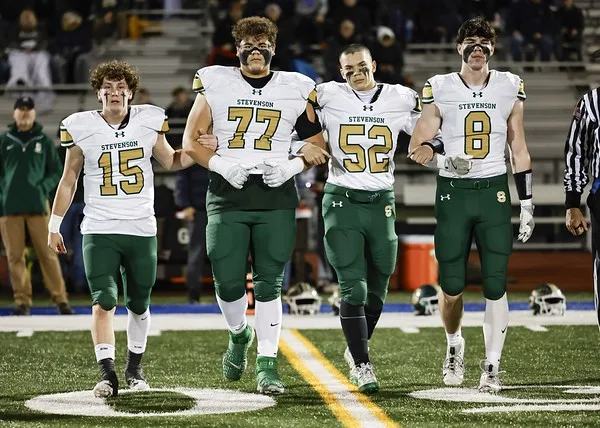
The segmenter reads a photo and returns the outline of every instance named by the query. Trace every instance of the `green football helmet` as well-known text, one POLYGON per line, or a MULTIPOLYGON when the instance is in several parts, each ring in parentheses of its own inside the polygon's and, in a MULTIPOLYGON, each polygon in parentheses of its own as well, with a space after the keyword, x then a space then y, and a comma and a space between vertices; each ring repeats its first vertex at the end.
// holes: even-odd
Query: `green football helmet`
POLYGON ((424 284, 415 290, 412 295, 412 302, 416 315, 433 315, 439 311, 439 300, 438 295, 441 291, 441 287, 436 284, 424 284))
POLYGON ((532 292, 529 299, 529 305, 532 310, 534 315, 552 315, 563 316, 566 310, 566 299, 563 293, 555 284, 549 283, 545 283, 535 288, 532 292))

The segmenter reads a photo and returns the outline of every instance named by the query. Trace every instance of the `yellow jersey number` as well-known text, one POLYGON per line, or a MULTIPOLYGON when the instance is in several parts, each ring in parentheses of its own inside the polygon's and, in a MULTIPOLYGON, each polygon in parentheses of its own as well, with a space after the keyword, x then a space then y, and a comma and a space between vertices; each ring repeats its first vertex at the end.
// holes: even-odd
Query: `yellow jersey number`
POLYGON ((483 159, 489 154, 490 148, 491 118, 485 111, 471 111, 465 118, 464 126, 465 142, 465 146, 464 150, 465 154, 473 156, 474 159, 483 159))
MULTIPOLYGON (((129 180, 123 180, 119 182, 119 186, 124 193, 128 195, 133 194, 137 194, 141 192, 144 186, 144 178, 142 169, 138 166, 129 166, 129 161, 140 159, 144 157, 144 153, 143 148, 137 148, 124 150, 118 152, 119 164, 119 172, 126 177, 134 177, 133 182, 129 180)), ((98 161, 98 165, 103 171, 103 183, 100 187, 100 192, 101 196, 115 196, 119 193, 117 187, 113 182, 112 152, 103 152, 98 161)))
POLYGON ((358 143, 351 144, 348 137, 355 136, 365 136, 365 125, 359 124, 341 124, 339 132, 339 141, 341 150, 347 155, 353 155, 356 160, 348 159, 344 159, 343 163, 346 170, 351 173, 357 173, 364 172, 368 167, 370 173, 383 173, 389 171, 389 157, 385 156, 390 152, 393 147, 393 136, 391 131, 388 126, 382 125, 375 125, 371 126, 366 134, 368 139, 380 141, 382 139, 383 144, 375 144, 366 150, 358 143), (378 159, 377 154, 385 155, 378 159))
POLYGON ((228 148, 233 149, 243 149, 245 145, 244 135, 247 131, 253 118, 259 123, 268 123, 264 132, 259 138, 254 140, 254 148, 258 150, 271 150, 272 138, 276 131, 281 118, 281 111, 269 109, 259 108, 255 109, 251 107, 229 107, 228 112, 228 121, 239 121, 233 137, 228 142, 228 148))

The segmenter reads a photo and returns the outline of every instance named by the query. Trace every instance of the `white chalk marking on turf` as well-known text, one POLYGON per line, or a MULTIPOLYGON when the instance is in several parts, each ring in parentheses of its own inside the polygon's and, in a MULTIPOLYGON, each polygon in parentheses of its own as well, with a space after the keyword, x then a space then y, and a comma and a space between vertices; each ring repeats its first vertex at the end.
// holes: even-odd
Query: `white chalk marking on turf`
MULTIPOLYGON (((232 413, 254 411, 273 406, 277 403, 271 397, 260 394, 248 393, 230 390, 214 389, 202 389, 174 388, 172 389, 152 389, 148 391, 162 391, 175 392, 190 396, 196 400, 195 406, 190 409, 173 412, 131 413, 115 410, 107 404, 105 399, 96 398, 91 391, 79 391, 38 396, 26 401, 25 406, 33 410, 51 414, 108 417, 152 417, 185 416, 232 413)), ((136 393, 128 390, 119 391, 119 395, 129 393, 136 393)))
POLYGON ((34 331, 33 329, 25 329, 17 331, 16 336, 17 337, 30 337, 33 335, 34 331))
POLYGON ((541 325, 533 324, 527 324, 523 327, 531 331, 536 332, 547 332, 548 330, 547 328, 541 325))
MULTIPOLYGON (((323 362, 328 362, 322 354, 319 359, 302 341, 293 331, 283 329, 281 335, 282 338, 288 346, 291 352, 293 352, 321 383, 347 411, 351 417, 359 422, 359 426, 364 427, 374 427, 397 426, 380 408, 376 406, 369 400, 370 405, 365 405, 363 396, 361 397, 356 393, 348 388, 348 386, 339 380, 333 371, 324 366, 323 362), (374 414, 374 409, 378 410, 378 415, 374 414)), ((331 367, 336 371, 335 367, 331 367)))
POLYGON ((162 331, 160 330, 152 329, 148 331, 148 336, 161 336, 162 331))
POLYGON ((405 333, 412 334, 419 333, 419 328, 411 326, 402 326, 398 328, 405 333))
POLYGON ((524 405, 502 406, 494 406, 469 409, 463 410, 463 413, 474 414, 508 412, 530 412, 553 411, 596 411, 600 410, 600 404, 549 404, 547 405, 524 405))

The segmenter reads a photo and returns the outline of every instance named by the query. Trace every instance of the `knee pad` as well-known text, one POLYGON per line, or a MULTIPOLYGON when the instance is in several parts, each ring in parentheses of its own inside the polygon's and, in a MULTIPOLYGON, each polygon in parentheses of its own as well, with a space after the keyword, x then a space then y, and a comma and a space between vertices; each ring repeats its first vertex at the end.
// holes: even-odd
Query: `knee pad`
POLYGON ((281 287, 283 276, 283 272, 281 275, 273 277, 267 278, 263 277, 254 281, 254 291, 256 300, 262 302, 268 302, 280 297, 281 293, 281 287))
POLYGON ((246 292, 245 280, 241 279, 242 280, 235 280, 219 282, 215 281, 215 291, 218 297, 222 300, 226 302, 232 302, 240 299, 246 292))
POLYGON ((367 287, 366 280, 358 280, 340 281, 340 285, 341 299, 348 304, 358 306, 365 305, 367 298, 367 287))
POLYGON ((381 296, 381 293, 376 293, 370 290, 367 292, 366 305, 367 310, 378 311, 382 309, 387 293, 386 289, 383 296, 381 296))
POLYGON ((464 275, 460 277, 456 276, 443 276, 440 272, 440 286, 444 293, 450 296, 456 296, 460 294, 464 291, 466 285, 465 282, 465 277, 464 275))
POLYGON ((97 291, 92 293, 92 304, 99 304, 102 309, 106 311, 109 311, 116 307, 118 302, 117 289, 115 288, 109 288, 97 291))
POLYGON ((141 315, 148 309, 150 302, 150 292, 146 297, 137 296, 132 298, 127 298, 126 307, 130 310, 137 315, 141 315))

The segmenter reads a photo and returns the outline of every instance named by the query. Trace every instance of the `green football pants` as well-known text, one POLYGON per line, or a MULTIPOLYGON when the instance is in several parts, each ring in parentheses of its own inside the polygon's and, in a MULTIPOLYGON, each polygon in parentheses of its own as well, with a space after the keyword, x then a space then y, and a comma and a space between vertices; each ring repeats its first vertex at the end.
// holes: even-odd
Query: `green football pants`
POLYGON ((324 240, 327 257, 337 274, 340 285, 341 299, 352 305, 366 305, 372 307, 382 306, 386 298, 390 276, 394 271, 397 254, 398 240, 395 231, 395 202, 393 190, 383 190, 375 192, 349 189, 327 183, 323 200, 323 215, 325 230, 324 240))
POLYGON ((207 252, 211 262, 217 295, 226 302, 238 300, 245 294, 246 274, 248 254, 251 255, 255 297, 257 301, 268 302, 280 297, 284 266, 291 257, 295 242, 295 209, 281 210, 249 211, 228 211, 209 215, 206 236, 207 252))
POLYGON ((157 259, 157 237, 146 237, 116 234, 84 234, 82 243, 85 273, 89 286, 93 304, 99 304, 104 310, 109 311, 117 305, 118 299, 118 293, 117 276, 120 272, 123 282, 125 301, 126 306, 133 312, 140 315, 146 311, 150 303, 150 295, 156 279, 157 259))
POLYGON ((435 252, 439 265, 440 286, 446 294, 454 296, 463 292, 466 284, 467 263, 473 236, 480 256, 483 282, 483 293, 487 299, 496 300, 503 296, 506 290, 506 274, 509 257, 512 251, 513 233, 511 222, 511 203, 506 174, 485 179, 451 179, 438 176, 435 209, 437 224, 435 231, 435 252))

